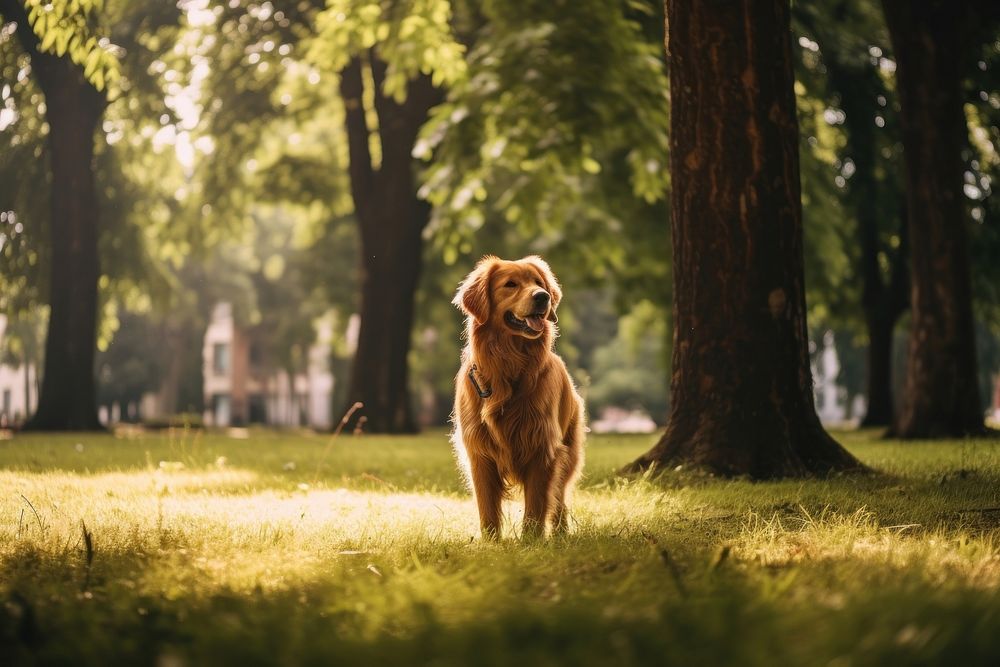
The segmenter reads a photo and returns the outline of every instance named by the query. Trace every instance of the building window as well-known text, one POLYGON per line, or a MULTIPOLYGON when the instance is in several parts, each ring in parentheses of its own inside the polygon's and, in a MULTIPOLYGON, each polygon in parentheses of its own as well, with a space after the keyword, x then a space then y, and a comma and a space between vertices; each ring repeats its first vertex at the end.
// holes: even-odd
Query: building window
POLYGON ((11 389, 4 389, 2 396, 2 411, 0 414, 9 418, 11 415, 11 389))
POLYGON ((228 343, 215 343, 213 347, 213 373, 217 376, 223 376, 229 374, 230 364, 230 349, 228 343))

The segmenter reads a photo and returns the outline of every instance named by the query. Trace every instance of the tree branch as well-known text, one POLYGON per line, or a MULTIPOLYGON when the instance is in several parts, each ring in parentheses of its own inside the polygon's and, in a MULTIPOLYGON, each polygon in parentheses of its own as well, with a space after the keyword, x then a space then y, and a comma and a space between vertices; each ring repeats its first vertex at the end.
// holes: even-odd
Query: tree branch
POLYGON ((413 146, 420 129, 427 120, 430 109, 443 101, 443 91, 433 86, 430 76, 421 73, 407 82, 407 95, 402 105, 384 95, 383 88, 387 64, 379 58, 373 49, 371 53, 372 70, 375 87, 374 105, 379 119, 379 132, 382 149, 382 173, 392 173, 411 168, 413 146))
POLYGON ((354 57, 341 73, 340 82, 340 89, 345 111, 345 124, 347 133, 349 153, 349 171, 352 195, 357 216, 363 233, 370 218, 370 210, 373 197, 374 174, 369 147, 369 130, 366 122, 363 101, 363 85, 360 57, 354 57))

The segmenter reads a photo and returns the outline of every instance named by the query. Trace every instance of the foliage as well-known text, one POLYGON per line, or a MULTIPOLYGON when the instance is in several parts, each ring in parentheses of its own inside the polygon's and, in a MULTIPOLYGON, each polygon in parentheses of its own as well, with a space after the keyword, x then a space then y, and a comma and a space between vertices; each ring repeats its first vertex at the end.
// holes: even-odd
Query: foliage
POLYGON ((317 16, 316 25, 317 37, 310 45, 309 60, 328 71, 340 72, 355 55, 376 49, 379 58, 387 64, 383 92, 400 103, 405 99, 407 82, 421 73, 430 75, 435 86, 450 86, 464 76, 466 69, 464 57, 465 48, 456 38, 452 24, 453 12, 450 0, 328 0, 326 9, 317 16))
POLYGON ((42 308, 29 314, 25 313, 16 318, 7 318, 0 337, 0 364, 22 367, 27 364, 37 369, 42 367, 43 359, 43 346, 48 317, 47 309, 42 308))
POLYGON ((346 154, 340 129, 342 112, 334 91, 315 68, 302 60, 302 45, 314 32, 314 22, 322 1, 283 3, 278 10, 271 3, 206 1, 200 2, 186 41, 186 58, 179 63, 189 84, 199 95, 199 110, 193 135, 209 158, 196 161, 193 194, 201 199, 212 222, 203 241, 209 246, 227 236, 244 234, 252 223, 251 210, 260 201, 291 201, 313 209, 313 219, 350 212, 346 181, 346 154))
POLYGON ((793 7, 793 32, 797 35, 795 60, 802 141, 802 172, 807 282, 812 324, 851 329, 860 339, 867 335, 862 325, 863 263, 859 217, 862 206, 873 206, 876 216, 878 261, 882 283, 888 283, 901 246, 900 229, 906 224, 902 216, 902 148, 896 116, 898 108, 892 74, 895 67, 880 7, 870 0, 830 0, 793 7))
MULTIPOLYGON (((251 318, 265 368, 286 370, 292 373, 304 371, 308 363, 308 351, 315 339, 315 323, 337 303, 333 297, 340 288, 353 295, 353 284, 343 285, 329 284, 328 279, 341 279, 346 272, 339 268, 330 276, 331 258, 356 253, 355 245, 349 242, 333 243, 337 238, 334 234, 307 245, 300 231, 294 230, 295 218, 280 208, 256 214, 256 270, 250 274, 257 303, 251 318), (324 266, 318 267, 314 263, 323 256, 324 266), (322 250, 329 251, 324 257, 322 250)), ((347 231, 350 227, 337 225, 337 231, 347 231)))
POLYGON ((43 268, 43 256, 46 252, 48 231, 46 226, 48 179, 43 165, 47 156, 44 139, 44 98, 28 73, 28 59, 18 44, 12 22, 5 22, 0 32, 0 94, 3 106, 0 123, 0 172, 4 175, 0 182, 0 312, 10 315, 26 310, 36 303, 40 287, 48 281, 43 268))
MULTIPOLYGON (((483 23, 470 50, 466 75, 451 86, 447 102, 437 108, 414 149, 414 155, 429 162, 421 194, 435 205, 432 228, 449 264, 471 249, 470 236, 487 223, 502 220, 517 225, 520 236, 535 236, 534 248, 544 250, 586 234, 597 243, 629 233, 631 220, 658 210, 650 205, 665 197, 667 145, 667 88, 660 42, 647 41, 640 22, 629 13, 640 7, 637 3, 575 2, 571 11, 558 2, 486 2, 482 6, 483 23)), ((606 265, 621 266, 628 261, 616 244, 604 243, 600 260, 578 244, 572 247, 599 275, 607 274, 606 265)))
POLYGON ((588 370, 592 381, 585 395, 590 419, 597 419, 606 407, 618 407, 643 410, 659 423, 665 422, 668 412, 669 361, 665 354, 669 337, 662 311, 649 301, 642 301, 629 313, 619 320, 617 334, 593 353, 593 362, 588 370))
POLYGON ((114 84, 120 79, 119 60, 121 49, 93 28, 105 6, 105 0, 24 0, 32 30, 38 37, 40 51, 54 54, 59 57, 67 56, 83 69, 84 75, 99 92, 114 84))
MULTIPOLYGON (((160 262, 171 251, 170 236, 178 231, 172 215, 176 210, 175 189, 181 178, 177 160, 157 148, 157 131, 175 118, 165 99, 167 91, 177 94, 159 57, 171 48, 181 11, 172 3, 68 0, 50 3, 31 2, 35 31, 45 30, 41 44, 78 61, 79 49, 85 49, 83 68, 94 67, 89 76, 101 78, 112 101, 105 112, 102 130, 96 138, 96 167, 101 223, 100 253, 105 272, 101 284, 104 302, 117 300, 132 308, 151 297, 163 303, 171 289, 160 262)), ((0 89, 5 114, 0 129, 0 208, 3 228, 0 244, 0 274, 4 287, 0 294, 0 311, 15 316, 45 303, 48 288, 49 216, 47 204, 50 184, 44 98, 31 72, 29 60, 14 38, 13 23, 7 22, 0 34, 0 70, 4 84, 0 89)), ((116 324, 112 320, 102 325, 107 335, 116 324)))
POLYGON ((969 139, 967 169, 963 176, 965 193, 968 198, 971 215, 970 238, 973 290, 978 318, 988 324, 994 335, 1000 335, 1000 264, 995 260, 1000 254, 1000 202, 995 185, 1000 179, 1000 42, 995 33, 990 33, 987 22, 977 48, 972 49, 971 75, 966 84, 967 101, 965 108, 969 129, 969 139))
POLYGON ((98 393, 97 400, 99 405, 138 403, 145 392, 154 392, 158 389, 173 350, 165 342, 163 334, 151 319, 138 314, 125 312, 116 318, 120 325, 112 341, 96 358, 98 393))
MULTIPOLYGON (((25 436, 0 447, 0 483, 16 491, 0 498, 0 513, 18 518, 0 533, 0 648, 10 661, 82 664, 177 662, 243 665, 249 662, 380 664, 689 664, 884 664, 989 663, 997 651, 997 526, 991 517, 1000 471, 997 444, 978 441, 902 445, 853 434, 846 443, 862 460, 892 475, 784 482, 725 481, 673 470, 658 478, 622 480, 612 472, 647 447, 649 438, 590 436, 587 475, 575 499, 575 530, 569 537, 531 544, 511 539, 492 545, 477 541, 475 503, 463 489, 443 433, 407 439, 341 437, 329 448, 326 438, 254 432, 248 441, 176 429, 124 439, 110 436, 25 436)), ((515 525, 520 502, 510 503, 510 523, 515 525)))

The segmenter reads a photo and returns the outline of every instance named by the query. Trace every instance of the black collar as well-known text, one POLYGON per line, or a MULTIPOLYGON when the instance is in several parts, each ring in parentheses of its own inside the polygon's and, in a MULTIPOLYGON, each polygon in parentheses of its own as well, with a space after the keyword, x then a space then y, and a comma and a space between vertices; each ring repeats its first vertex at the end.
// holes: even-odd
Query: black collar
POLYGON ((477 379, 478 369, 477 365, 473 363, 468 373, 468 377, 480 398, 484 399, 490 397, 493 393, 492 389, 488 386, 484 389, 483 387, 477 379))

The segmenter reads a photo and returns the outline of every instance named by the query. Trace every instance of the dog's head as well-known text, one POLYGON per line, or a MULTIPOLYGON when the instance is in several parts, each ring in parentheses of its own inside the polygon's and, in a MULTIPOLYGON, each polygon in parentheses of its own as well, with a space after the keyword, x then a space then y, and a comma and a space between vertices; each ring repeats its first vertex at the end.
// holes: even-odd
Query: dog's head
POLYGON ((548 322, 557 323, 556 309, 562 296, 560 287, 547 263, 538 256, 531 256, 515 261, 506 261, 493 256, 487 256, 481 259, 459 287, 453 303, 480 325, 490 324, 498 330, 505 330, 512 334, 531 339, 540 338, 547 330, 548 322))

